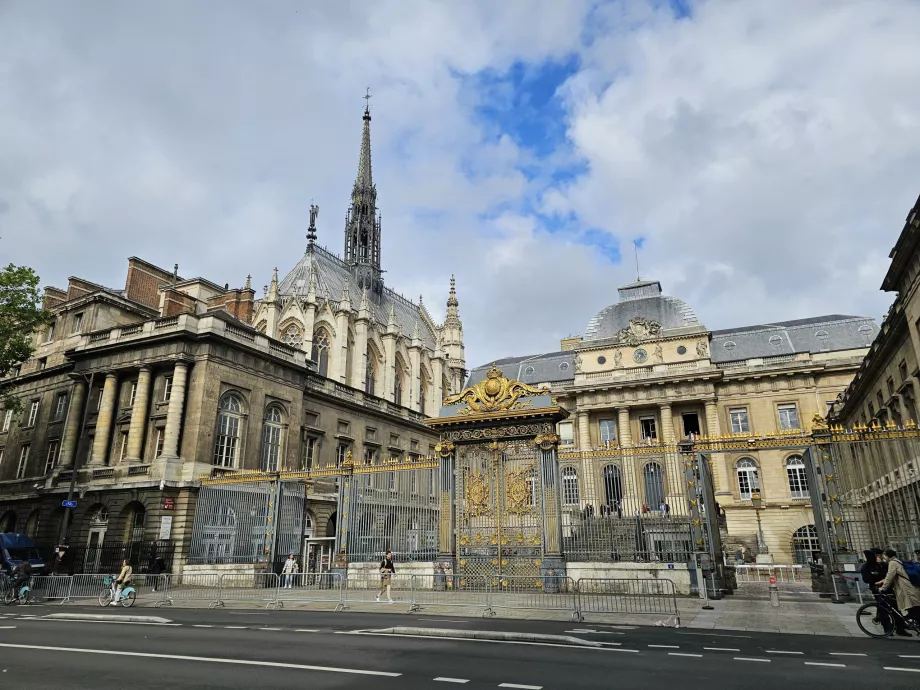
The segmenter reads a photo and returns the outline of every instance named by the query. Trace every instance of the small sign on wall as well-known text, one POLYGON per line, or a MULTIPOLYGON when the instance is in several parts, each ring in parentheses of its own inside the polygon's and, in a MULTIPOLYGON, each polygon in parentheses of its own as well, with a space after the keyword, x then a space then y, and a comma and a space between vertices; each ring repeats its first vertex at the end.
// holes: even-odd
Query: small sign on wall
POLYGON ((163 510, 171 510, 175 509, 175 498, 163 498, 163 510))
POLYGON ((161 516, 158 538, 160 540, 169 540, 170 538, 173 519, 173 515, 161 516))

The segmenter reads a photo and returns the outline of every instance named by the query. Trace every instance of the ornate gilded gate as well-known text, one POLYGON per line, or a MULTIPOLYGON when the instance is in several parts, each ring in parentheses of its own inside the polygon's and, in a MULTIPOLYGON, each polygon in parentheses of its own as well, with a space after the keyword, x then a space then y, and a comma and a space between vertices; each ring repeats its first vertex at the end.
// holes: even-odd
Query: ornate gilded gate
POLYGON ((542 452, 531 440, 510 440, 463 446, 457 453, 457 572, 501 579, 508 576, 540 576, 544 541, 544 488, 540 480, 542 452))

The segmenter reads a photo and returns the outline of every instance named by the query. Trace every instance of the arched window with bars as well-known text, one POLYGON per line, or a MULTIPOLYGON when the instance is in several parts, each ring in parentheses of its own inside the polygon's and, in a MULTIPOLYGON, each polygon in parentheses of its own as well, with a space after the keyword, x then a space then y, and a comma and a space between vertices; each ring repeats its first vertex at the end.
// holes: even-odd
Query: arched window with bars
POLYGON ((791 498, 808 498, 809 494, 808 485, 804 461, 802 455, 792 455, 786 461, 786 471, 791 498))
POLYGON ((273 404, 267 407, 263 421, 262 445, 261 454, 261 470, 267 472, 275 472, 279 470, 280 460, 282 456, 283 434, 283 425, 284 417, 281 405, 273 404))
POLYGON ((233 468, 237 466, 240 448, 243 411, 243 405, 239 396, 234 393, 227 393, 221 398, 218 408, 217 426, 213 464, 222 467, 233 468))
POLYGON ((760 489, 758 468, 756 462, 751 458, 742 458, 736 464, 736 469, 739 492, 739 496, 741 500, 750 500, 754 493, 759 493, 760 489))

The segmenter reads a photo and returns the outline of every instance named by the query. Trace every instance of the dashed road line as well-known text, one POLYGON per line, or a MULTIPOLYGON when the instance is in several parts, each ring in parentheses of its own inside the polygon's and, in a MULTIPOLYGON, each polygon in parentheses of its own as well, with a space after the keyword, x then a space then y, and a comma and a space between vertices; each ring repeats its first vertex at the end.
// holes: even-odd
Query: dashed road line
POLYGON ((467 679, 451 678, 443 677, 437 677, 433 679, 434 681, 443 682, 464 684, 470 681, 467 679))
POLYGON ((497 686, 499 687, 510 688, 514 688, 520 690, 542 690, 542 686, 524 685, 520 684, 506 683, 502 683, 497 686))
POLYGON ((619 642, 616 642, 601 641, 597 643, 603 645, 616 646, 620 646, 623 644, 619 642))
POLYGON ((772 660, 764 658, 748 657, 734 657, 734 660, 742 661, 755 662, 770 663, 772 660))
POLYGON ((193 627, 200 628, 212 628, 215 626, 213 625, 199 624, 195 624, 191 626, 193 627))
POLYGON ((843 656, 864 657, 868 656, 864 653, 857 653, 835 652, 830 652, 829 655, 836 656, 843 656))
POLYGON ((0 626, 0 629, 16 629, 16 626, 0 626))
POLYGON ((673 652, 669 652, 668 655, 670 656, 683 657, 687 657, 702 658, 703 656, 702 654, 688 653, 673 652))
POLYGON ((811 666, 829 667, 842 668, 846 668, 845 664, 834 663, 820 662, 811 662, 807 661, 803 664, 811 666))
POLYGON ((738 648, 733 648, 711 647, 704 647, 704 650, 709 651, 713 651, 736 652, 742 651, 738 648))
POLYGON ((909 672, 920 673, 920 668, 912 668, 890 667, 883 667, 884 670, 894 671, 909 672))
POLYGON ((247 626, 224 626, 224 629, 237 629, 235 630, 243 629, 247 629, 247 626))
POLYGON ((899 655, 898 654, 899 658, 916 659, 920 659, 920 655, 899 655))
POLYGON ((296 629, 293 631, 298 632, 303 632, 316 633, 320 631, 317 629, 296 629))
POLYGON ((778 654, 799 655, 803 655, 805 652, 797 651, 775 650, 765 650, 766 653, 771 654, 778 654))
POLYGON ((673 649, 679 649, 680 647, 676 645, 662 645, 650 644, 646 646, 649 648, 673 649))
POLYGON ((258 630, 269 631, 281 631, 281 628, 273 627, 261 627, 263 628, 258 628, 258 630))

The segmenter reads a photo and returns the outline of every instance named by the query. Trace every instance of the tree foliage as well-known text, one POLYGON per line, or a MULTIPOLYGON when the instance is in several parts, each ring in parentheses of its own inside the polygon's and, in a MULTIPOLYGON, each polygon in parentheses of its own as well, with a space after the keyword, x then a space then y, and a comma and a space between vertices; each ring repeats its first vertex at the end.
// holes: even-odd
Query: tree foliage
MULTIPOLYGON (((33 336, 37 328, 48 322, 50 314, 42 308, 42 298, 39 287, 39 276, 30 268, 10 264, 0 270, 0 379, 6 377, 15 366, 30 357, 33 351, 33 336)), ((0 405, 6 408, 18 408, 18 400, 8 394, 9 385, 0 380, 0 405)))

